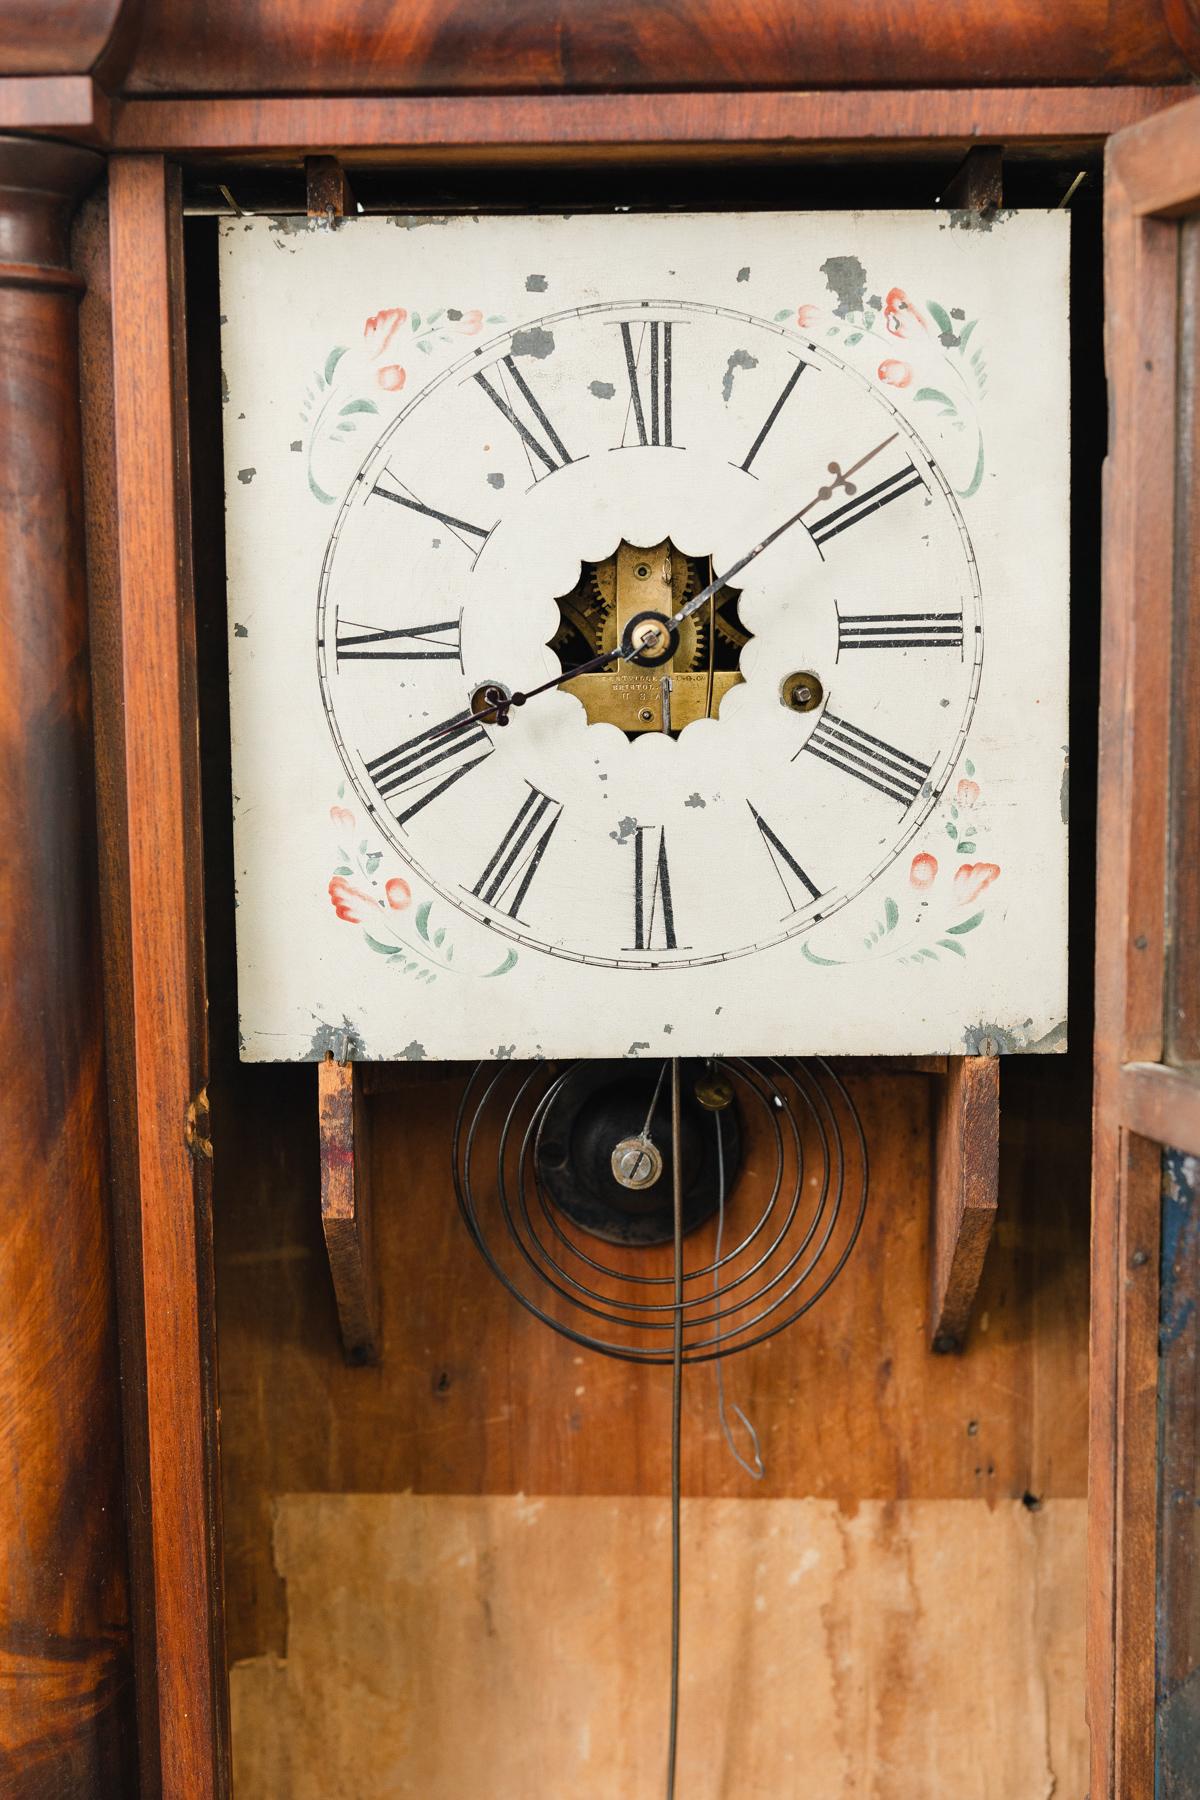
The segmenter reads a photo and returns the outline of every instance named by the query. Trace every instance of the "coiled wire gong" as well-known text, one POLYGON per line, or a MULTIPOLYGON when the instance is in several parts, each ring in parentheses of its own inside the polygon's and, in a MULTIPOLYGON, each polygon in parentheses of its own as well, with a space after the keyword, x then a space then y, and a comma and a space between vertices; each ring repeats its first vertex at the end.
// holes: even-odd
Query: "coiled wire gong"
MULTIPOLYGON (((688 1231, 681 1300, 685 1362, 702 1362, 751 1348, 795 1322, 823 1295, 842 1269, 857 1239, 865 1211, 868 1181, 867 1147, 857 1111, 839 1076, 824 1060, 723 1059, 681 1065, 685 1091, 726 1091, 728 1102, 708 1112, 702 1123, 721 1141, 720 1163, 730 1162, 729 1187, 688 1231), (731 1150, 735 1132, 740 1171, 733 1180, 731 1150)), ((577 1072, 594 1064, 479 1064, 468 1078, 454 1134, 454 1176, 459 1205, 472 1239, 498 1278, 532 1314, 575 1343, 603 1354, 649 1364, 671 1362, 676 1306, 671 1252, 668 1246, 613 1244, 586 1230, 554 1199, 538 1149, 548 1133, 560 1131, 555 1105, 570 1097, 577 1072)), ((650 1135, 664 1157, 666 1190, 670 1192, 670 1134, 655 1103, 664 1063, 649 1059, 614 1066, 619 1072, 645 1071, 645 1113, 650 1135)))

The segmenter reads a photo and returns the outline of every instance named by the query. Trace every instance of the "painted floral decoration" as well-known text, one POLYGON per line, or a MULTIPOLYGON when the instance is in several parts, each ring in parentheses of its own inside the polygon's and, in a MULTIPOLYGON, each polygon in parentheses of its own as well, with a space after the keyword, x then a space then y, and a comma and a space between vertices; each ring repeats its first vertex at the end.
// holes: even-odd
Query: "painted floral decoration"
POLYGON ((347 479, 343 455, 366 415, 377 415, 381 409, 373 390, 396 396, 406 387, 414 356, 429 357, 438 346, 478 334, 484 324, 503 324, 501 315, 485 315, 481 308, 439 307, 426 314, 399 305, 381 309, 364 320, 358 349, 336 344, 330 351, 321 369, 311 376, 300 408, 305 434, 293 447, 304 451, 308 486, 315 500, 333 506, 347 479))
POLYGON ((803 954, 810 963, 833 967, 883 956, 914 967, 952 957, 965 958, 970 945, 962 942, 984 922, 986 905, 975 905, 1001 876, 1001 866, 991 861, 963 859, 976 857, 985 818, 983 791, 972 762, 968 760, 943 825, 950 847, 940 855, 928 846, 914 853, 907 868, 907 886, 916 899, 899 903, 891 894, 884 898, 882 915, 856 955, 836 957, 818 954, 806 940, 802 945, 803 954))
POLYGON ((775 320, 792 322, 798 329, 839 339, 848 350, 861 344, 878 345, 879 354, 873 365, 875 378, 883 387, 910 391, 913 404, 935 408, 952 454, 961 464, 962 483, 954 491, 966 500, 978 492, 985 473, 985 448, 979 410, 989 384, 986 360, 975 336, 979 319, 967 319, 963 309, 927 299, 920 305, 898 286, 866 298, 867 283, 864 271, 862 304, 850 306, 840 302, 833 308, 809 302, 779 310, 775 320))
MULTIPOLYGON (((416 902, 411 879, 398 875, 380 877, 386 850, 364 835, 353 848, 357 827, 355 813, 341 803, 330 807, 330 820, 338 831, 338 862, 328 882, 328 898, 338 919, 360 928, 364 944, 387 961, 396 972, 430 984, 446 973, 465 973, 484 978, 506 975, 518 962, 518 951, 509 948, 494 967, 496 945, 489 935, 483 944, 467 942, 465 954, 455 964, 455 944, 448 936, 448 928, 434 919, 435 899, 426 897, 416 902)), ((466 923, 452 914, 460 929, 466 923)), ((344 784, 339 790, 339 801, 344 799, 344 784)))

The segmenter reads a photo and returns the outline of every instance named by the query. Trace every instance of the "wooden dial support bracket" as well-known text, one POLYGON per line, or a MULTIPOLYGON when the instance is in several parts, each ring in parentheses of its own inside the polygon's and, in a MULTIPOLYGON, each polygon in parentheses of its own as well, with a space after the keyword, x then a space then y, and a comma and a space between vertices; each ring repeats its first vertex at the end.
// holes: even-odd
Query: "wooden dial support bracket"
POLYGON ((947 1354, 962 1350, 997 1212, 999 1147, 999 1059, 995 1057, 949 1057, 935 1097, 934 1152, 930 1240, 930 1343, 934 1353, 947 1354))
POLYGON ((318 1066, 321 1216, 345 1357, 353 1364, 376 1364, 380 1359, 378 1271, 374 1251, 370 1198, 368 1117, 361 1069, 352 1062, 338 1062, 330 1052, 318 1066))
POLYGON ((356 203, 344 167, 335 155, 314 155, 305 158, 306 198, 306 210, 310 220, 323 221, 330 226, 344 217, 356 213, 356 203))

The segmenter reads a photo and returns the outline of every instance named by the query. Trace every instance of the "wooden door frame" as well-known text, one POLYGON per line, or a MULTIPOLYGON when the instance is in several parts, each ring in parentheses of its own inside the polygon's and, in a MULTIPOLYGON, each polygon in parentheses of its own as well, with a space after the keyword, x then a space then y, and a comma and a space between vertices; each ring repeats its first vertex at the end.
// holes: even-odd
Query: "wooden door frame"
MULTIPOLYGON (((142 1380, 140 1447, 130 1453, 132 1533, 147 1545, 141 1606, 144 1693, 142 1793, 177 1800, 219 1800, 229 1792, 227 1690, 222 1637, 209 1161, 194 605, 190 573, 180 183, 169 158, 294 165, 306 152, 343 151, 351 160, 610 161, 634 155, 664 161, 772 153, 881 159, 893 154, 946 155, 982 140, 1051 155, 1090 151, 1136 119, 1121 141, 1158 130, 1183 98, 1175 88, 826 93, 137 101, 120 106, 112 124, 107 245, 112 399, 109 443, 89 446, 89 523, 94 625, 109 662, 96 671, 110 1055, 121 1075, 113 1119, 120 1209, 127 1213, 127 1354, 142 1380)), ((1155 1038, 1125 1031, 1126 991, 1149 991, 1143 972, 1161 953, 1161 928, 1099 1001, 1105 1023, 1097 1093, 1096 1281, 1103 1300, 1093 1331, 1093 1366, 1130 1405, 1092 1406, 1111 1452, 1093 1468, 1093 1507, 1109 1509, 1092 1527, 1092 1724, 1102 1741, 1092 1765, 1109 1779, 1117 1681, 1103 1633, 1127 1602, 1124 1643, 1139 1642, 1138 1597, 1117 1586, 1112 1559, 1142 1540, 1118 1535, 1139 1513, 1116 1479, 1144 1438, 1145 1337, 1156 1305, 1155 1264, 1131 1297, 1119 1292, 1117 1229, 1140 1243, 1150 1181, 1130 1135, 1149 1116, 1169 1122, 1182 1148, 1194 1138, 1172 1103, 1171 1074, 1124 1066, 1157 1062, 1155 1038)), ((1106 718, 1123 719, 1126 610, 1110 597, 1127 575, 1110 543, 1105 616, 1106 718)), ((1130 244, 1159 221, 1126 198, 1131 189, 1170 209, 1149 180, 1137 189, 1138 157, 1124 148, 1113 160, 1115 243, 1130 244)), ((1127 785, 1122 744, 1105 743, 1103 820, 1117 818, 1127 785)), ((1106 846, 1100 944, 1125 940, 1118 884, 1106 846)), ((1140 272, 1113 253, 1114 293, 1130 295, 1140 272)), ((1114 452, 1131 469, 1125 419, 1114 452)), ((1092 1800, 1117 1791, 1094 1778, 1092 1800)), ((1154 547, 1147 541, 1136 552, 1149 568, 1154 547)))
POLYGON ((1177 569, 1176 446, 1179 219, 1200 210, 1200 98, 1116 135, 1106 152, 1106 353, 1111 433, 1105 470, 1098 832, 1091 1360, 1090 1369, 1088 1700, 1092 1800, 1125 1800, 1153 1794, 1155 1777, 1155 1624, 1157 1589, 1157 1444, 1161 1146, 1200 1154, 1200 1084, 1164 1061, 1167 982, 1172 659, 1177 569))

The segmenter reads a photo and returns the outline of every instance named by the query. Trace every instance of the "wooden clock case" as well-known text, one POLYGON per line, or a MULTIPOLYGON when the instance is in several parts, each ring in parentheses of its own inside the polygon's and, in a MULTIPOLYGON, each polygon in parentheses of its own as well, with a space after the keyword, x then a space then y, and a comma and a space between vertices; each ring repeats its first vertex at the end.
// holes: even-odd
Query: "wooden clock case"
MULTIPOLYGON (((1001 149, 1008 204, 1056 205, 1082 170, 1074 210, 1073 1051, 1004 1063, 999 1232, 963 1356, 928 1355, 928 1219, 936 1074, 888 1068, 853 1073, 876 1154, 876 1229, 826 1318, 790 1340, 783 1377, 802 1403, 775 1445, 778 1491, 895 1500, 920 1489, 1035 1507, 1084 1494, 1083 1404, 1090 1406, 1089 1708, 1092 1797, 1150 1793, 1155 1759, 1155 1600, 1163 1560, 1186 1611, 1191 1566, 1159 1519, 1155 1448, 1160 1288, 1160 1144, 1200 1152, 1195 1056, 1195 872, 1167 831, 1194 791, 1197 751, 1169 678, 1195 659, 1194 631, 1172 614, 1172 582, 1190 579, 1187 432, 1175 444, 1176 328, 1194 288, 1200 123, 1183 101, 1200 58, 1200 27, 1189 3, 939 8, 908 0, 886 33, 875 10, 719 7, 594 9, 583 0, 522 6, 499 24, 478 6, 391 8, 367 26, 340 6, 4 0, 0 8, 0 266, 5 683, 6 1015, 14 1056, 4 1098, 3 1300, 11 1347, 1 1384, 10 1470, 1 1514, 10 1569, 1 1646, 17 1695, 0 1737, 0 1769, 22 1794, 207 1796, 230 1791, 226 1633, 233 1659, 278 1648, 281 1598, 270 1563, 270 1498, 289 1490, 658 1492, 664 1394, 649 1383, 630 1422, 622 1394, 602 1391, 588 1431, 568 1407, 499 1424, 462 1321, 477 1308, 528 1396, 561 1384, 553 1341, 516 1327, 462 1243, 445 1172, 454 1077, 380 1077, 370 1099, 383 1339, 378 1368, 345 1365, 320 1235, 316 1077, 309 1068, 239 1068, 234 1013, 213 209, 337 211, 343 174, 367 208, 563 205, 929 206, 977 144, 1001 149), (1101 241, 1107 239, 1109 425, 1104 626, 1100 631, 1101 241), (1084 1383, 1093 901, 1098 906, 1090 1374, 1084 1383), (1100 715, 1099 890, 1092 892, 1096 698, 1100 715), (340 1420, 346 1465, 335 1471, 312 1408, 340 1420), (841 1360, 822 1397, 828 1452, 809 1377, 823 1355, 841 1360), (467 1285, 440 1309, 428 1300, 430 1268, 467 1285)), ((733 1475, 700 1425, 689 1493, 734 1493, 733 1475)), ((782 1364, 742 1395, 769 1418, 782 1364)), ((1187 1644, 1158 1644, 1159 1673, 1187 1644)))

